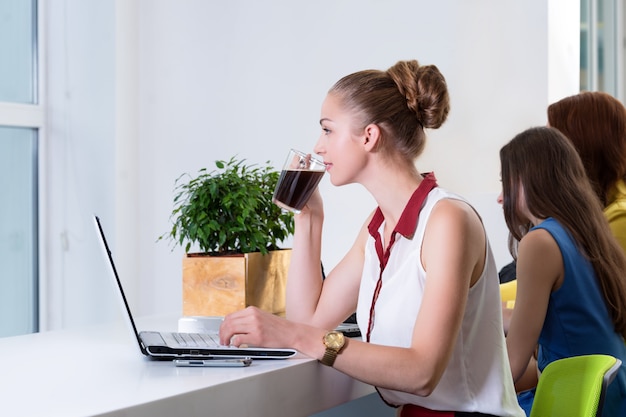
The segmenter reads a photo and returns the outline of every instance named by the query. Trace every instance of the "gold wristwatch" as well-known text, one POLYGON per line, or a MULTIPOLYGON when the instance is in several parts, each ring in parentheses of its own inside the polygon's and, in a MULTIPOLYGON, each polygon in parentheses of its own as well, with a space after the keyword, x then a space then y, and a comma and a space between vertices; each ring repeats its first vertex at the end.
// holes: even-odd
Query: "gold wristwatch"
POLYGON ((329 331, 323 338, 323 342, 326 347, 324 355, 320 362, 324 365, 332 367, 335 361, 338 354, 345 345, 345 337, 343 333, 338 331, 329 331))

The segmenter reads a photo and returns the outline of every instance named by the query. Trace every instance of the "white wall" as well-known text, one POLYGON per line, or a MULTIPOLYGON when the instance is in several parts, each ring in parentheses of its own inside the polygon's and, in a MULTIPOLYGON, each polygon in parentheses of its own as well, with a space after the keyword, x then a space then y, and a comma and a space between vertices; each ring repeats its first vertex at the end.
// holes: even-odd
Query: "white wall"
POLYGON ((94 213, 101 214, 110 225, 115 224, 113 216, 115 189, 114 175, 115 157, 115 58, 114 3, 110 1, 87 2, 79 1, 44 0, 44 46, 48 65, 42 88, 46 89, 47 130, 42 138, 46 172, 41 174, 42 195, 46 198, 39 203, 42 211, 40 272, 42 284, 42 309, 40 313, 42 330, 61 328, 104 320, 116 312, 119 306, 101 298, 109 288, 90 217, 94 213))
MULTIPOLYGON (((565 25, 568 34, 548 43, 548 33, 558 26, 545 1, 506 2, 497 0, 389 1, 361 0, 302 2, 283 1, 127 0, 137 6, 137 34, 115 18, 115 1, 85 2, 67 0, 64 13, 50 12, 50 76, 52 123, 59 127, 50 132, 50 157, 60 161, 53 165, 46 208, 49 212, 49 281, 76 284, 76 288, 56 297, 47 314, 61 318, 53 323, 76 324, 98 318, 73 318, 85 308, 102 312, 109 296, 95 297, 92 290, 108 278, 88 219, 92 211, 99 211, 115 247, 132 248, 115 254, 121 274, 130 287, 132 306, 141 314, 181 311, 181 251, 155 239, 168 231, 175 179, 182 173, 213 167, 213 161, 238 155, 254 162, 281 164, 288 147, 311 150, 319 134, 319 110, 327 89, 342 75, 366 68, 386 69, 400 59, 417 59, 424 64, 436 64, 447 78, 452 101, 451 116, 443 128, 431 133, 426 152, 417 167, 435 171, 442 185, 469 197, 484 215, 500 265, 508 261, 504 224, 495 198, 499 191, 498 149, 515 134, 530 126, 544 124, 549 96, 576 93, 577 83, 558 83, 558 93, 549 92, 550 49, 560 46, 576 50, 579 32, 565 25), (137 101, 137 127, 127 121, 120 131, 120 103, 137 101), (130 186, 119 179, 121 169, 137 183, 135 196, 130 186), (136 57, 120 50, 120 45, 130 41, 130 50, 139 39, 136 57), (62 251, 57 237, 66 231, 70 248, 62 251), (116 91, 116 79, 139 81, 116 91), (121 146, 136 156, 122 160, 118 152, 121 146), (74 148, 67 137, 80 141, 74 148), (67 98, 79 96, 79 103, 67 98), (66 198, 72 193, 77 201, 66 198)), ((331 269, 348 248, 367 213, 374 209, 371 198, 358 186, 333 188, 326 178, 321 185, 326 207, 323 261, 331 269)), ((578 58, 559 53, 558 61, 577 75, 578 58)), ((552 0, 551 4, 572 8, 565 0, 552 0)), ((579 17, 564 14, 570 23, 579 17)))

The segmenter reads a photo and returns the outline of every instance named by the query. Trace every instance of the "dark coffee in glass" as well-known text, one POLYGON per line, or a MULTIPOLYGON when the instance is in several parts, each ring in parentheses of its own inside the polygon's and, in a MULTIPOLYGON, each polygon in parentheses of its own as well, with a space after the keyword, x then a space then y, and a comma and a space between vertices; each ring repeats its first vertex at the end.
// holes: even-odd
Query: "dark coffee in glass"
POLYGON ((325 171, 325 164, 307 154, 292 149, 290 152, 274 192, 272 201, 282 208, 296 213, 300 212, 307 202, 322 178, 325 171))

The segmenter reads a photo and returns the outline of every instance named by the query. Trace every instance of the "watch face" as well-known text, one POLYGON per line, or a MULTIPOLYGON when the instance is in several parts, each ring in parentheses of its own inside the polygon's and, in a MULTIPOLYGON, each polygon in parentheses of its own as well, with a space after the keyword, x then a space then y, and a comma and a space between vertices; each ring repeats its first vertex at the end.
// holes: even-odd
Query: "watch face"
POLYGON ((340 332, 334 332, 334 331, 326 334, 324 339, 325 345, 329 348, 334 349, 338 349, 342 347, 344 343, 344 335, 340 332))

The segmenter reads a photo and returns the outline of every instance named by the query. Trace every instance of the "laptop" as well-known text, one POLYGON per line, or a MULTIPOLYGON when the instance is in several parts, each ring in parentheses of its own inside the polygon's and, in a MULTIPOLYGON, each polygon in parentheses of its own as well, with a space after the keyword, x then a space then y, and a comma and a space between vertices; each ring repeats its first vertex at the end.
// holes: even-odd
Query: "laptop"
POLYGON ((292 357, 298 353, 293 349, 283 348, 279 349, 273 348, 248 347, 244 348, 220 345, 218 333, 193 333, 146 331, 138 331, 134 320, 110 251, 99 217, 94 214, 94 221, 104 255, 109 264, 112 280, 115 285, 117 294, 123 305, 124 315, 138 343, 141 353, 152 359, 161 360, 176 360, 187 359, 194 360, 224 358, 278 359, 284 359, 292 357))

